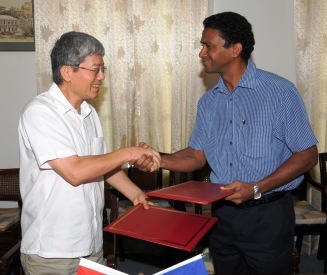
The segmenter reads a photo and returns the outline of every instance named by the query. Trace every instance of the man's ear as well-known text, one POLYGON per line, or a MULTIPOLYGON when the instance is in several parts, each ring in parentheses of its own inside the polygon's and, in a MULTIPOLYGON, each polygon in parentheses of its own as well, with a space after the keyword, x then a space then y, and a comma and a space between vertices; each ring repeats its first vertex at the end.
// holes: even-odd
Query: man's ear
POLYGON ((242 44, 240 43, 235 43, 233 46, 233 53, 232 53, 234 58, 235 58, 241 55, 243 48, 242 44))
POLYGON ((73 68, 70 66, 65 65, 60 68, 60 72, 62 79, 66 82, 70 82, 73 71, 73 68))

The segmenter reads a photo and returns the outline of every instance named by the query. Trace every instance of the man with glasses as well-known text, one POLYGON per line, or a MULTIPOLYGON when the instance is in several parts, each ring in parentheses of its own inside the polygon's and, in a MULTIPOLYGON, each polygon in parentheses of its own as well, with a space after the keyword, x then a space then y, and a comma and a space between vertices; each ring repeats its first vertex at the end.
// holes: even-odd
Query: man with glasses
POLYGON ((146 196, 126 175, 119 167, 128 161, 132 164, 138 159, 144 160, 147 166, 155 171, 160 165, 160 155, 150 148, 128 147, 107 153, 99 118, 95 110, 87 101, 98 97, 106 68, 103 61, 104 49, 100 42, 88 34, 77 32, 69 32, 64 34, 57 40, 51 53, 52 72, 54 82, 48 91, 39 95, 25 106, 19 121, 20 171, 20 186, 23 205, 21 220, 22 230, 21 261, 26 274, 76 274, 79 263, 79 257, 86 257, 99 263, 103 263, 102 250, 102 214, 104 203, 104 180, 116 188, 135 204, 141 203, 148 209, 146 196))

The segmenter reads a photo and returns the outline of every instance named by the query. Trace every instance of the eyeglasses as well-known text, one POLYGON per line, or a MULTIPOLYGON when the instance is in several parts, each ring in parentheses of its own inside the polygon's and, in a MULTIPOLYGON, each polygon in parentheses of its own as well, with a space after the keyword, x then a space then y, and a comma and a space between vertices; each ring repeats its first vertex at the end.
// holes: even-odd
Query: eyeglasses
POLYGON ((105 66, 100 67, 91 69, 79 66, 72 65, 68 65, 68 66, 72 66, 73 67, 82 69, 94 72, 95 75, 98 75, 100 72, 101 71, 104 75, 107 70, 107 67, 105 66))

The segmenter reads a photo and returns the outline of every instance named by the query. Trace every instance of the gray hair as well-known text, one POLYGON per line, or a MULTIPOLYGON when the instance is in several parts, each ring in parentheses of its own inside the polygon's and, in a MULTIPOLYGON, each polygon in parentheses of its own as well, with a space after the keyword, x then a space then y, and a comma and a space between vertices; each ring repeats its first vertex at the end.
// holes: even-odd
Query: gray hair
POLYGON ((51 60, 53 77, 53 81, 58 85, 59 85, 63 82, 60 72, 61 67, 65 65, 69 65, 78 67, 85 59, 88 56, 92 55, 96 55, 105 56, 105 51, 103 45, 94 37, 85 33, 81 32, 76 32, 72 31, 63 34, 56 42, 51 52, 51 60))

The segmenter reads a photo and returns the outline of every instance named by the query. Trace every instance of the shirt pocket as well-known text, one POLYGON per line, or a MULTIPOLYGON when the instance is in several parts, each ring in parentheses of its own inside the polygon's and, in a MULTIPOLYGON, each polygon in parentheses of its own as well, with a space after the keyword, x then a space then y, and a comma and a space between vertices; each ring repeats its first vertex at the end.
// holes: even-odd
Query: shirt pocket
POLYGON ((257 158, 266 157, 267 155, 271 155, 273 148, 272 133, 273 129, 269 126, 252 126, 246 125, 246 127, 242 127, 238 132, 238 150, 241 155, 252 158, 257 158))
POLYGON ((97 155, 104 154, 104 147, 105 149, 104 142, 104 138, 102 137, 95 137, 97 138, 93 138, 91 142, 91 155, 97 155))

